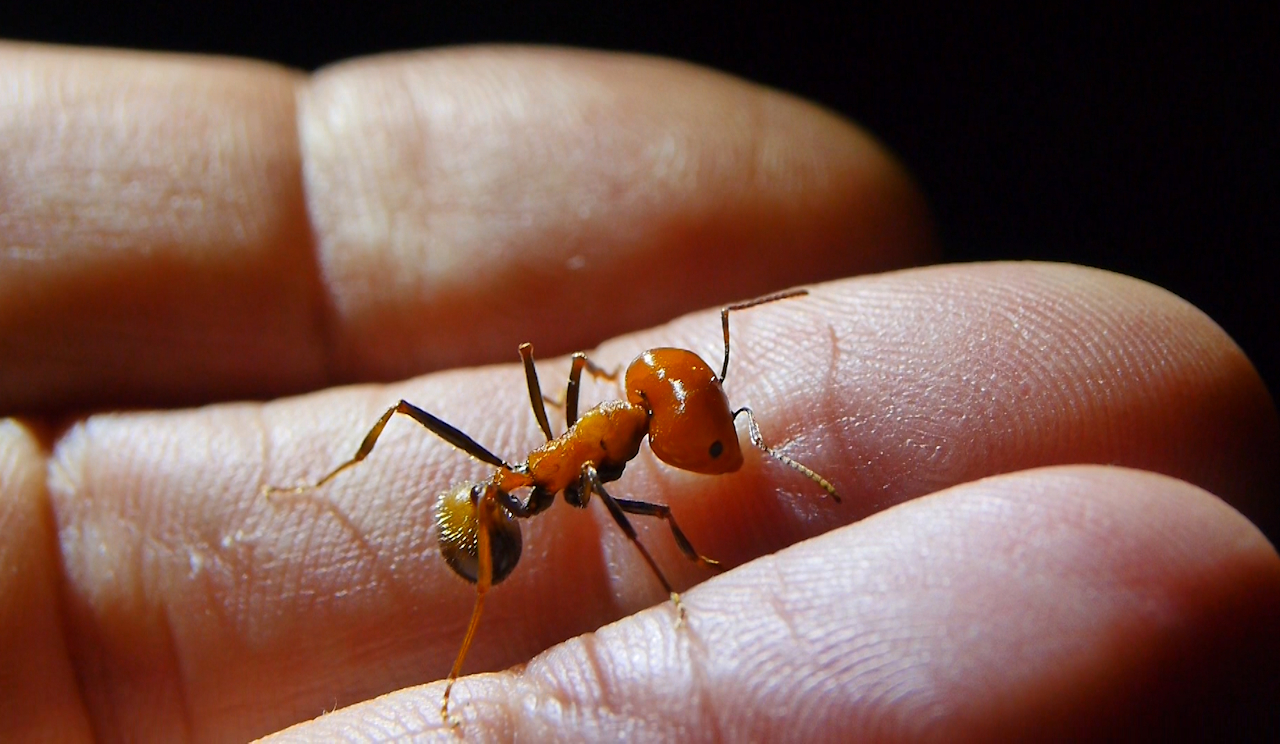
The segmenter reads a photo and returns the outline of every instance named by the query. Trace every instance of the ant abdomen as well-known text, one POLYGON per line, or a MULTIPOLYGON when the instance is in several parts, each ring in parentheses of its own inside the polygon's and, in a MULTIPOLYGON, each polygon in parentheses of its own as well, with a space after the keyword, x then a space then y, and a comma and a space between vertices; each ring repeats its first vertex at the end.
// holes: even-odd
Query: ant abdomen
POLYGON ((482 499, 486 488, 493 487, 486 483, 469 482, 459 484, 440 494, 435 515, 441 554, 449 566, 461 577, 472 583, 476 583, 479 575, 479 525, 476 508, 488 508, 490 512, 488 520, 490 549, 492 560, 492 583, 497 584, 509 575, 518 563, 522 550, 522 538, 520 526, 515 517, 495 499, 482 499))
POLYGON ((734 425, 733 414, 719 378, 695 352, 673 348, 660 348, 646 351, 634 360, 627 369, 625 383, 629 402, 647 408, 650 415, 648 432, 650 448, 659 459, 675 467, 696 473, 713 475, 738 471, 744 461, 734 425))

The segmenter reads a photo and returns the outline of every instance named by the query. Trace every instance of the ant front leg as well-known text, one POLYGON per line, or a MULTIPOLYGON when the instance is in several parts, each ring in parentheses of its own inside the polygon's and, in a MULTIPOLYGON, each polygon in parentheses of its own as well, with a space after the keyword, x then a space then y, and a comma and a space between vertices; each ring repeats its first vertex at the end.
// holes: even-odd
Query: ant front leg
POLYGON ((533 359, 533 349, 532 344, 527 342, 520 345, 519 352, 523 363, 530 400, 534 415, 547 440, 551 441, 554 437, 549 422, 544 403, 545 397, 541 391, 536 369, 533 359))
POLYGON ((626 512, 646 516, 655 516, 666 520, 680 549, 687 557, 701 565, 718 570, 719 562, 700 555, 685 536, 676 523, 667 506, 636 501, 616 499, 607 492, 596 469, 590 462, 583 466, 581 485, 583 496, 582 502, 584 506, 591 493, 597 493, 615 521, 642 556, 669 595, 677 611, 677 626, 684 621, 684 609, 680 596, 672 587, 645 546, 640 542, 637 532, 626 516, 626 512))
POLYGON ((526 375, 526 380, 532 409, 537 420, 548 441, 554 439, 544 404, 549 403, 557 407, 564 406, 566 411, 566 428, 571 427, 577 420, 581 374, 584 368, 596 379, 605 379, 616 382, 621 371, 620 367, 610 372, 592 362, 581 352, 575 353, 572 358, 572 364, 565 396, 563 399, 555 399, 542 393, 532 355, 533 348, 531 343, 524 343, 519 348, 526 375))
POLYGON ((385 412, 366 435, 355 455, 313 484, 290 487, 263 486, 263 494, 268 497, 276 493, 300 493, 323 486, 345 470, 361 462, 369 455, 388 422, 394 414, 399 413, 410 417, 445 441, 481 461, 494 466, 512 470, 511 466, 463 432, 431 414, 402 399, 385 412))
POLYGON ((656 517, 665 520, 670 528, 677 545, 686 557, 701 566, 718 571, 722 570, 718 561, 706 557, 697 552, 677 524, 671 512, 670 507, 666 505, 625 499, 614 499, 620 509, 625 512, 637 515, 656 517))
POLYGON ((606 490, 595 466, 589 462, 583 465, 580 485, 583 507, 587 504, 592 493, 598 494, 616 523, 626 536, 638 550, 664 588, 678 607, 680 606, 679 596, 674 590, 644 545, 639 541, 638 534, 618 503, 606 490))

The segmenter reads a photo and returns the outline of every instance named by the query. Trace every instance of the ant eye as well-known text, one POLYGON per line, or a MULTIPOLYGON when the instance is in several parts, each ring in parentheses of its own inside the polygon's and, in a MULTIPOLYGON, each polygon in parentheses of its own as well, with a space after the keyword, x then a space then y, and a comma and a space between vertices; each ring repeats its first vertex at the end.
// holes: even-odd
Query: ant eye
POLYGON ((716 459, 723 453, 724 449, 723 443, 717 439, 710 447, 709 452, 711 459, 716 459))

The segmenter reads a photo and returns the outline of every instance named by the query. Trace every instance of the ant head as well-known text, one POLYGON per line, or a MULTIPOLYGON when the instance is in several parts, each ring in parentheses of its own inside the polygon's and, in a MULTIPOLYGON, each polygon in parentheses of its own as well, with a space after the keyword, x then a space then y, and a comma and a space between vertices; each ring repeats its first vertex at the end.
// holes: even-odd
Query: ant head
POLYGON ((743 459, 730 408, 719 379, 706 363, 693 352, 681 349, 666 348, 647 351, 632 362, 626 373, 626 385, 629 402, 644 407, 650 413, 649 436, 651 450, 663 461, 675 467, 702 474, 722 474, 736 471, 741 467, 743 459))
POLYGON ((482 500, 487 483, 462 483, 441 494, 436 507, 436 516, 441 554, 450 567, 461 577, 472 583, 477 583, 479 571, 479 542, 477 508, 481 504, 490 509, 489 524, 490 553, 492 557, 492 583, 497 584, 509 575, 517 564, 522 551, 522 538, 519 524, 513 516, 498 504, 496 499, 482 500))

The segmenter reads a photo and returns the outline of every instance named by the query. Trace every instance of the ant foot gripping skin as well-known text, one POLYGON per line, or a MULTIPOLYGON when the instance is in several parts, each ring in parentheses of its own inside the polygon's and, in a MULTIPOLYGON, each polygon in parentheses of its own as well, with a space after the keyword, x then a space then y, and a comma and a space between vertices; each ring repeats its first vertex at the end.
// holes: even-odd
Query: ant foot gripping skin
POLYGON ((629 364, 622 379, 626 399, 604 402, 578 415, 582 370, 598 378, 617 381, 620 371, 609 372, 575 353, 564 398, 566 431, 556 437, 549 423, 530 344, 519 346, 531 405, 545 441, 518 464, 507 463, 460 430, 405 400, 388 409, 368 432, 354 456, 313 484, 290 488, 264 487, 263 494, 299 493, 322 486, 369 455, 393 414, 405 414, 453 446, 495 468, 486 480, 460 484, 442 493, 435 509, 441 554, 453 571, 476 587, 475 603, 461 647, 449 674, 441 706, 442 720, 454 727, 458 722, 449 715, 449 698, 476 633, 488 590, 508 576, 520 560, 522 542, 519 519, 531 518, 550 507, 559 493, 569 505, 585 509, 594 493, 635 547, 676 607, 678 627, 685 622, 685 610, 681 599, 641 541, 627 515, 661 518, 666 522, 679 549, 690 561, 717 571, 719 563, 700 554, 679 527, 668 505, 612 497, 604 483, 618 480, 647 437, 652 453, 670 466, 697 473, 716 475, 740 470, 744 460, 733 422, 745 413, 752 444, 812 481, 838 503, 840 498, 831 483, 815 471, 766 445, 750 409, 731 409, 723 388, 730 357, 729 317, 732 312, 808 293, 795 289, 724 307, 721 312, 725 355, 718 375, 693 351, 669 348, 648 349, 629 364), (513 494, 523 489, 527 494, 523 501, 513 494))

